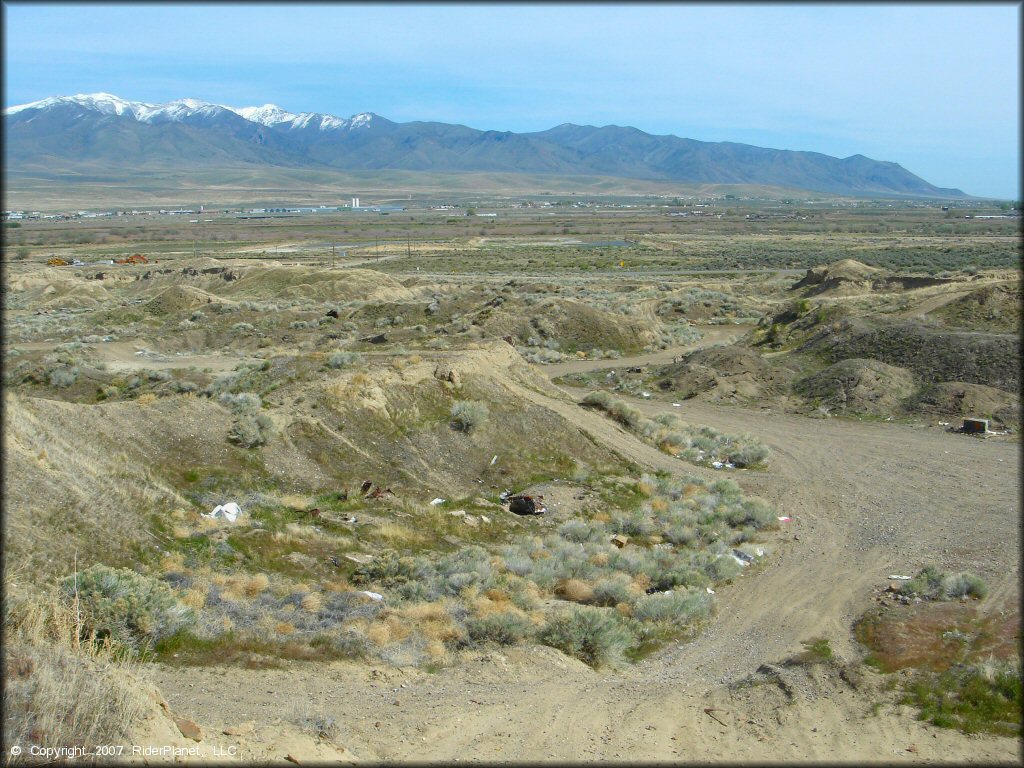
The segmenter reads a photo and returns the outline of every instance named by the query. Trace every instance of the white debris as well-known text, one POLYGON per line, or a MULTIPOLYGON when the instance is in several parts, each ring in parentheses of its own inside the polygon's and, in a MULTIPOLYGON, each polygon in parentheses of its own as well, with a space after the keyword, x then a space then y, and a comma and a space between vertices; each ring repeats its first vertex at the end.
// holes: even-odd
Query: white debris
POLYGON ((376 592, 368 591, 361 591, 356 593, 364 595, 375 601, 382 601, 384 596, 376 592))
POLYGON ((241 513, 241 509, 236 502, 229 502, 226 504, 217 506, 208 514, 203 514, 200 516, 210 519, 215 519, 219 516, 222 516, 230 522, 234 523, 241 513))
POLYGON ((725 465, 723 462, 716 460, 712 462, 712 466, 717 469, 722 469, 725 465))
POLYGON ((641 396, 645 398, 649 398, 651 397, 651 393, 645 391, 641 391, 641 396))
POLYGON ((890 575, 887 577, 891 580, 911 580, 911 576, 899 575, 890 575))
POLYGON ((445 499, 441 498, 434 498, 430 503, 430 505, 435 506, 441 504, 445 502, 445 499))
POLYGON ((710 587, 706 587, 706 592, 709 594, 715 594, 714 589, 713 591, 710 587))
POLYGON ((495 464, 498 457, 497 455, 494 455, 490 463, 490 466, 493 466, 495 464))
POLYGON ((674 407, 682 407, 682 404, 673 402, 671 405, 674 407))

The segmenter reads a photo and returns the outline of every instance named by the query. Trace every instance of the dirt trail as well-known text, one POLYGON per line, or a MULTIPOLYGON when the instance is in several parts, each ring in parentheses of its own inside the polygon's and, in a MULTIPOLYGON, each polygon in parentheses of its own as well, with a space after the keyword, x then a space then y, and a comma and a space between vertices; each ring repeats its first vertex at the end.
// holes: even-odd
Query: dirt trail
MULTIPOLYGON (((150 349, 145 343, 122 341, 92 343, 86 348, 95 355, 96 361, 105 363, 109 369, 120 371, 169 369, 195 367, 220 372, 231 371, 241 364, 259 361, 263 358, 245 357, 229 354, 217 354, 163 353, 150 349)), ((51 350, 67 342, 29 342, 16 345, 22 350, 51 350)))
POLYGON ((893 573, 912 573, 926 563, 977 572, 990 584, 994 596, 1016 600, 1019 595, 1019 445, 1000 438, 981 440, 929 427, 804 417, 689 401, 682 407, 633 399, 647 414, 668 411, 727 432, 751 432, 765 440, 773 452, 768 472, 721 472, 693 467, 646 445, 600 414, 577 406, 578 393, 559 398, 516 386, 517 393, 564 416, 593 437, 644 467, 709 477, 729 476, 794 519, 781 530, 766 559, 717 593, 717 616, 694 641, 670 647, 621 672, 595 671, 548 648, 534 647, 470 654, 461 666, 434 675, 413 668, 372 670, 356 664, 291 664, 285 670, 193 669, 183 672, 155 665, 150 672, 173 708, 215 728, 255 718, 265 735, 238 740, 243 756, 266 755, 276 722, 287 715, 281 703, 307 705, 343 724, 338 741, 363 760, 620 761, 973 761, 1018 763, 1019 741, 1007 738, 966 736, 917 723, 910 710, 887 708, 873 717, 870 693, 828 680, 810 680, 789 703, 773 684, 737 691, 726 686, 801 649, 801 640, 828 637, 839 658, 856 658, 850 623, 870 604, 871 591, 893 573))

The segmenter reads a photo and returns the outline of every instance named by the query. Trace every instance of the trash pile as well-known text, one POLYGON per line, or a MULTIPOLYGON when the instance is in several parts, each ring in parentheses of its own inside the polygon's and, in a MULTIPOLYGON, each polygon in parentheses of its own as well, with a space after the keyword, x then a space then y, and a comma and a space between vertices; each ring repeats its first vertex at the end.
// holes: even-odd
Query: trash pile
POLYGON ((238 504, 234 502, 227 502, 229 503, 216 506, 210 513, 200 515, 208 519, 215 519, 222 517, 233 524, 242 513, 238 504))

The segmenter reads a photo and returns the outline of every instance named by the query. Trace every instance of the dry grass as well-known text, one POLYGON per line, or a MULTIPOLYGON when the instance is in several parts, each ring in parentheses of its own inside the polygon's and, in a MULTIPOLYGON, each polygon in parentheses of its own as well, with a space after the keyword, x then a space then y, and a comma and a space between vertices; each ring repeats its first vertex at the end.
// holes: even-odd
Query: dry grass
POLYGON ((593 598, 593 587, 585 581, 578 579, 567 579, 560 582, 555 589, 555 594, 564 599, 575 602, 586 602, 593 598))
POLYGON ((135 675, 135 662, 128 661, 110 646, 80 640, 78 617, 72 609, 59 601, 55 595, 28 594, 15 589, 6 595, 4 621, 4 675, 6 681, 4 699, 4 729, 6 740, 12 744, 33 744, 43 747, 83 747, 90 751, 95 744, 126 742, 133 726, 149 705, 144 686, 135 675))

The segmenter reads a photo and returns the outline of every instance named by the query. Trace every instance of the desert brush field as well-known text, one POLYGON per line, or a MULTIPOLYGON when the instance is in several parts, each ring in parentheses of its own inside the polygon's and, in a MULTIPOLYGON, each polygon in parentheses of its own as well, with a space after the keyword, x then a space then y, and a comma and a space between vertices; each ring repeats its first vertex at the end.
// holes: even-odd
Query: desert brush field
MULTIPOLYGON (((202 215, 129 215, 132 189, 105 190, 125 216, 4 221, 4 612, 5 740, 97 762, 694 762, 1017 763, 1020 759, 1020 217, 978 218, 1000 211, 893 201, 789 200, 633 189, 488 193, 496 179, 465 180, 448 207, 441 177, 395 212, 256 216, 231 208, 275 200, 245 195, 246 179, 226 180, 202 215), (531 496, 543 514, 516 514, 513 496, 531 496), (963 419, 987 419, 985 434, 962 433, 963 419)), ((189 205, 190 189, 171 199, 137 205, 189 205)))

